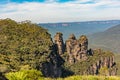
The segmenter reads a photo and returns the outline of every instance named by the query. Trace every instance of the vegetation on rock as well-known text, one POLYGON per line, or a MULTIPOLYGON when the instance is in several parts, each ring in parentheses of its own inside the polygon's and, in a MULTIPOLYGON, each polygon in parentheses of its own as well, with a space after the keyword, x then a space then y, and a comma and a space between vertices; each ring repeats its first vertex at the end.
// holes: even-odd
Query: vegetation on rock
MULTIPOLYGON (((47 30, 35 24, 33 24, 29 21, 20 22, 20 23, 13 21, 15 20, 7 19, 1 19, 0 22, 0 72, 4 73, 9 80, 15 80, 19 79, 24 80, 36 80, 43 79, 43 76, 48 77, 65 77, 70 75, 100 75, 98 74, 105 75, 116 75, 117 71, 116 64, 114 60, 114 56, 112 52, 106 51, 106 52, 99 49, 98 50, 88 49, 88 40, 86 36, 84 35, 81 36, 80 39, 76 39, 76 38, 73 33, 66 42, 65 45, 63 41, 62 33, 57 33, 54 38, 54 42, 52 41, 51 36, 47 31, 47 30)), ((73 76, 73 78, 73 80, 76 79, 81 79, 81 76, 73 76)), ((65 78, 65 80, 70 79, 72 79, 71 77, 67 77, 69 78, 65 78)), ((97 79, 96 76, 95 79, 97 79)))
POLYGON ((66 61, 64 67, 75 74, 76 75, 105 75, 103 76, 108 75, 112 75, 112 71, 111 73, 110 70, 113 70, 113 75, 116 75, 117 69, 116 71, 117 68, 115 67, 118 67, 113 65, 116 64, 111 61, 111 62, 108 60, 112 60, 113 55, 114 57, 113 53, 109 52, 100 51, 98 50, 94 50, 94 54, 91 56, 86 56, 88 57, 87 60, 79 62, 77 62, 73 64, 72 65, 67 62, 66 61), (110 64, 112 64, 111 67, 110 69, 110 64), (107 62, 105 60, 107 59, 107 62), (108 59, 106 58, 110 58, 108 59), (104 68, 105 66, 105 70, 104 68), (108 73, 106 72, 108 71, 108 73), (107 71, 106 70, 107 68, 107 71))
POLYGON ((79 75, 75 75, 77 76, 72 76, 64 78, 53 79, 51 78, 46 78, 43 80, 120 80, 120 77, 114 76, 99 76, 85 75, 81 76, 79 75))

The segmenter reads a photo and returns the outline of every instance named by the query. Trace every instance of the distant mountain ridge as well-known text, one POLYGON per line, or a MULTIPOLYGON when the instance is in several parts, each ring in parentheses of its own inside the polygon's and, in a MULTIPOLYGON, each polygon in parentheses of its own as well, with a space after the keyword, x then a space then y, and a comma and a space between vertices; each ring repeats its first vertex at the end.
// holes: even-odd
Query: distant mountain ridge
POLYGON ((62 22, 50 23, 38 23, 43 25, 46 24, 44 25, 49 24, 62 24, 60 23, 66 24, 79 23, 77 24, 84 23, 89 23, 87 24, 94 23, 120 23, 120 20, 102 20, 98 21, 85 21, 73 22, 62 22))
POLYGON ((39 25, 49 30, 49 31, 53 38, 53 35, 57 32, 61 32, 65 35, 63 36, 66 41, 67 37, 68 36, 70 36, 68 35, 74 33, 78 38, 80 34, 88 35, 91 34, 98 32, 104 31, 111 27, 116 25, 120 23, 120 20, 108 20, 104 21, 93 21, 79 22, 69 22, 55 23, 41 23, 37 25, 39 25))
POLYGON ((117 25, 110 28, 105 31, 93 34, 90 36, 89 35, 91 46, 94 47, 99 48, 97 47, 110 50, 117 53, 120 53, 120 24, 117 25))

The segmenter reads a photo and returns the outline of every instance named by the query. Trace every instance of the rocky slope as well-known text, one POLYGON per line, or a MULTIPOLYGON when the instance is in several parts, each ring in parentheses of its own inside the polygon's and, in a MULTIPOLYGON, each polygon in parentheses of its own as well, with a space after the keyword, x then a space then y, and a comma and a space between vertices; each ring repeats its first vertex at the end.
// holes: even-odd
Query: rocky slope
MULTIPOLYGON (((57 43, 58 48, 56 49, 59 51, 61 51, 62 56, 61 54, 62 59, 63 57, 65 61, 64 67, 75 74, 78 75, 78 74, 83 75, 96 75, 101 74, 101 70, 105 68, 107 71, 108 72, 104 74, 107 75, 116 75, 117 73, 117 69, 116 64, 114 60, 114 56, 113 53, 109 52, 105 52, 100 49, 96 50, 90 49, 88 49, 88 40, 86 36, 84 35, 83 35, 78 39, 77 40, 75 36, 73 35, 75 34, 71 34, 68 40, 66 40, 66 43, 61 45, 61 43, 57 43), (61 46, 66 46, 65 49, 64 53, 62 53, 63 51, 62 51, 64 47, 61 46)), ((55 35, 59 35, 60 38, 57 38, 58 40, 56 41, 64 41, 62 40, 62 36, 61 34, 63 33, 58 33, 55 35)), ((56 38, 56 36, 54 37, 56 38)), ((103 71, 102 73, 104 73, 103 71)), ((66 73, 65 75, 67 75, 66 73)))
POLYGON ((9 19, 1 19, 0 22, 0 72, 5 73, 12 71, 18 71, 22 69, 35 69, 40 70, 43 72, 44 76, 51 77, 57 77, 61 76, 61 66, 64 62, 64 60, 57 54, 56 50, 57 49, 53 47, 54 45, 51 38, 50 34, 47 31, 47 30, 35 24, 30 23, 32 22, 26 21, 18 23, 13 20, 9 19))
POLYGON ((84 35, 83 35, 78 39, 77 40, 74 34, 70 35, 69 39, 66 40, 64 44, 63 39, 63 34, 59 32, 55 35, 53 41, 52 40, 50 35, 47 31, 47 30, 39 26, 28 21, 26 21, 18 23, 10 19, 1 19, 0 22, 0 72, 5 73, 12 71, 16 71, 30 69, 34 69, 41 70, 44 76, 49 77, 65 77, 69 75, 78 74, 85 75, 83 74, 92 75, 97 75, 101 73, 104 68, 107 72, 105 75, 116 75, 117 70, 116 65, 114 59, 114 55, 110 52, 105 52, 101 50, 98 50, 88 49, 88 40, 86 36, 84 35))

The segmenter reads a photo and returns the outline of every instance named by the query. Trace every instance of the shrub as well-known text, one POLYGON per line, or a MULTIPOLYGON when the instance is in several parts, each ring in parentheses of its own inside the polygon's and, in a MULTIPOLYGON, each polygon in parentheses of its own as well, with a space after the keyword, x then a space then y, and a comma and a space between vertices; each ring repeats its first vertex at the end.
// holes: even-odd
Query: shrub
POLYGON ((43 76, 41 72, 36 70, 20 70, 22 71, 15 72, 11 72, 6 74, 6 78, 10 80, 43 80, 43 76))
POLYGON ((27 74, 26 74, 23 72, 11 72, 7 74, 6 75, 7 79, 12 80, 27 80, 27 74))
POLYGON ((99 74, 105 76, 109 75, 109 71, 107 67, 102 67, 101 69, 100 67, 99 74))

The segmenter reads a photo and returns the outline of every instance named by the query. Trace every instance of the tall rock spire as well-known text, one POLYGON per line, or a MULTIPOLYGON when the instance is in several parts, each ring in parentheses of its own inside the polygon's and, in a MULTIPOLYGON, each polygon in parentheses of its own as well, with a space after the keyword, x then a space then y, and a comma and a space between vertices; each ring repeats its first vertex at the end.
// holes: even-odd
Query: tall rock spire
POLYGON ((55 34, 57 35, 54 36, 54 43, 56 44, 57 48, 57 50, 60 55, 64 53, 65 49, 65 46, 63 40, 63 34, 59 32, 55 34))
MULTIPOLYGON (((85 74, 96 75, 101 74, 102 71, 101 70, 105 68, 107 71, 108 72, 104 74, 107 75, 116 75, 117 73, 117 67, 115 62, 114 61, 114 55, 110 52, 104 52, 99 49, 98 50, 88 49, 88 38, 84 35, 80 36, 79 40, 78 38, 77 40, 74 34, 71 34, 67 40, 65 42, 65 47, 64 45, 62 35, 62 33, 56 33, 55 37, 54 38, 54 42, 56 46, 55 47, 55 52, 56 50, 58 54, 59 52, 58 56, 60 54, 60 56, 64 58, 67 64, 72 65, 72 66, 67 67, 70 68, 71 71, 74 70, 75 70, 77 71, 74 71, 72 72, 75 72, 75 74, 79 74, 79 73, 83 75, 85 74), (76 69, 76 66, 77 66, 79 65, 77 65, 76 64, 76 63, 80 65, 78 66, 80 67, 77 67, 77 70, 76 69), (65 53, 65 55, 61 55, 61 54, 65 53), (56 49, 57 47, 57 50, 56 49)), ((54 70, 55 72, 53 73, 59 73, 59 74, 61 73, 60 68, 58 68, 55 66, 54 68, 59 70, 54 70)), ((53 59, 53 63, 54 61, 56 64, 57 59, 53 59)), ((60 58, 58 61, 61 61, 60 58)), ((53 58, 53 57, 54 56, 50 57, 53 58)), ((59 63, 61 62, 57 62, 59 63)))
POLYGON ((80 36, 80 39, 78 40, 81 46, 81 51, 87 51, 88 49, 88 40, 86 36, 84 35, 80 36))
POLYGON ((78 61, 82 61, 87 59, 88 43, 88 40, 86 36, 82 35, 78 41, 75 36, 73 35, 75 34, 71 34, 69 38, 66 42, 66 49, 67 53, 69 56, 68 60, 70 64, 71 62, 71 64, 77 62, 78 61))

